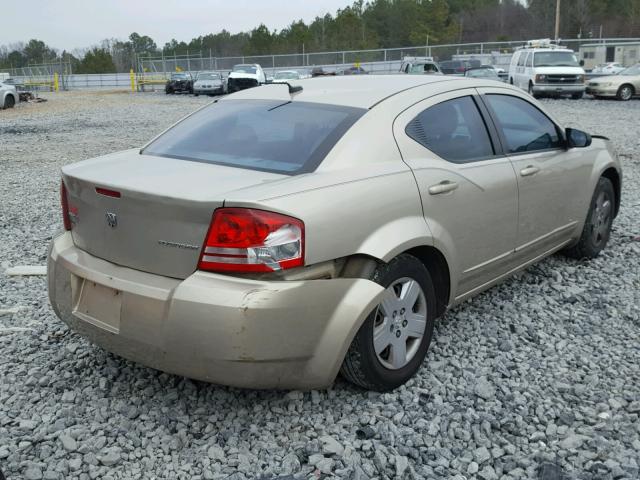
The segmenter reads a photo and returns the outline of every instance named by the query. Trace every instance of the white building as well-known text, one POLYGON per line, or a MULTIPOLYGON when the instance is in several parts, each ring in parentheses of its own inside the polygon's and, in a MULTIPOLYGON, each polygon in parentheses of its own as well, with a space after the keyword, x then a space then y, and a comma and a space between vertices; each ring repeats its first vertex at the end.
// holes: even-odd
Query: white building
POLYGON ((579 58, 584 60, 584 69, 591 69, 597 65, 609 62, 617 62, 626 67, 634 64, 640 62, 640 42, 620 42, 618 43, 593 43, 581 45, 579 49, 579 58))

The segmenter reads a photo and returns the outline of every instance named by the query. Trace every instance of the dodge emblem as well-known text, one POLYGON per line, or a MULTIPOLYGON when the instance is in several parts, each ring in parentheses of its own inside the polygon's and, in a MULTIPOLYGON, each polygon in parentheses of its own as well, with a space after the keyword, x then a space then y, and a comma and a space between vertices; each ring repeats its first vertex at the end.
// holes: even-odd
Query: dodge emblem
POLYGON ((117 225, 117 217, 115 213, 107 212, 105 213, 107 223, 111 228, 115 228, 117 225))

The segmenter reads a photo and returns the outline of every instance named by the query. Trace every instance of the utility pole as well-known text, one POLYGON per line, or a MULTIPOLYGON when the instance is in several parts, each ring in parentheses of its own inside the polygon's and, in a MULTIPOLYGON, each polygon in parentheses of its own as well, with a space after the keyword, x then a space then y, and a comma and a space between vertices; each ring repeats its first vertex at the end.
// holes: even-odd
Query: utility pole
POLYGON ((556 42, 559 38, 560 20, 560 4, 561 0, 556 0, 556 5, 555 26, 555 38, 556 42))

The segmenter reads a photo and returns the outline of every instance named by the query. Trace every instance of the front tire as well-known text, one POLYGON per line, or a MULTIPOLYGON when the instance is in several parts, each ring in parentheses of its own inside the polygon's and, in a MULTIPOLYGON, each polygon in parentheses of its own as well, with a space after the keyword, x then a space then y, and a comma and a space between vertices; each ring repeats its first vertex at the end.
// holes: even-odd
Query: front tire
POLYGON ((8 94, 5 98, 3 108, 6 109, 13 108, 15 105, 15 99, 12 94, 8 94))
POLYGON ((581 92, 577 93, 573 93, 571 96, 571 98, 575 100, 582 99, 583 97, 583 93, 581 92))
POLYGON ((533 87, 533 83, 531 82, 529 82, 528 88, 528 92, 532 97, 537 98, 538 98, 538 96, 534 91, 533 87))
POLYGON ((371 279, 386 289, 382 302, 369 315, 352 341, 341 368, 341 375, 350 382, 367 389, 379 391, 393 390, 408 381, 420 367, 427 352, 432 337, 436 314, 436 298, 432 280, 428 271, 416 257, 408 254, 401 254, 387 264, 379 265, 371 279))
POLYGON ((594 258, 602 251, 608 242, 615 210, 615 192, 612 182, 607 178, 601 177, 598 182, 591 201, 590 206, 580 239, 575 245, 564 250, 563 253, 569 257, 578 259, 585 258, 594 258))
POLYGON ((634 94, 634 90, 632 86, 627 84, 620 86, 617 92, 616 97, 617 99, 622 101, 626 101, 630 100, 633 96, 634 94))

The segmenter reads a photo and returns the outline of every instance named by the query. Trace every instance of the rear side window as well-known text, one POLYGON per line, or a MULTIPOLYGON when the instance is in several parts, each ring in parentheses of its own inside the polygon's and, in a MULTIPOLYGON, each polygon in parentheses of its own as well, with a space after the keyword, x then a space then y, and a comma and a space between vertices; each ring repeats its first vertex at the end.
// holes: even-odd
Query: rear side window
POLYGON ((486 98, 496 117, 498 125, 506 142, 506 146, 509 153, 516 153, 550 149, 563 147, 563 141, 555 124, 538 109, 526 101, 514 96, 499 94, 487 94, 486 98))
POLYGON ((407 125, 405 132, 409 137, 446 160, 456 163, 464 163, 489 157, 494 155, 492 144, 484 122, 474 101, 471 96, 466 96, 439 103, 428 108, 422 112, 407 125))
POLYGON ((155 140, 143 150, 143 154, 153 155, 286 174, 293 174, 313 171, 348 129, 365 113, 365 109, 305 102, 287 102, 268 100, 225 100, 211 105, 188 117, 155 140))

